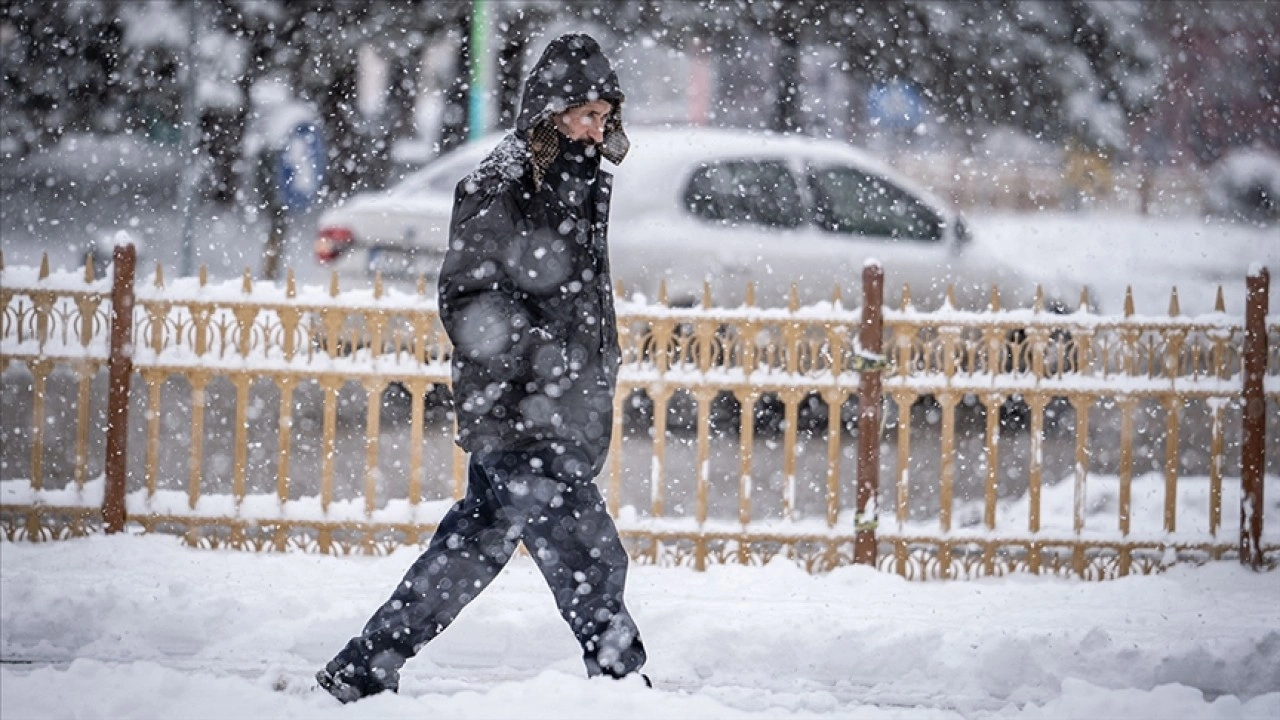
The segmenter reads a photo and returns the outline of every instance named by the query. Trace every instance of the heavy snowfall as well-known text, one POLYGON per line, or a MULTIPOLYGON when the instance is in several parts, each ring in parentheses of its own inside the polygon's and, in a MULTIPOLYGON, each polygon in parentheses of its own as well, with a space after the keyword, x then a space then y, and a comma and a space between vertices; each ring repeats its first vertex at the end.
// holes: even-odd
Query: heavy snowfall
MULTIPOLYGON (((851 274, 874 254, 894 280, 913 262, 912 296, 932 310, 952 283, 985 293, 996 277, 1008 308, 1029 305, 1033 291, 1099 313, 1122 314, 1127 294, 1140 316, 1213 313, 1220 291, 1227 315, 1244 316, 1246 274, 1271 270, 1270 319, 1280 307, 1280 5, 1249 2, 710 0, 598 3, 540 0, 304 4, 273 0, 61 0, 0 5, 0 251, 8 278, 34 277, 44 257, 62 278, 92 262, 102 277, 116 244, 134 244, 144 284, 160 265, 172 285, 204 272, 215 283, 281 283, 286 269, 317 296, 341 269, 343 289, 370 287, 374 253, 334 260, 349 217, 425 183, 437 159, 495 139, 515 123, 523 76, 550 40, 565 32, 591 32, 612 59, 627 97, 623 120, 641 137, 684 137, 691 153, 713 129, 743 153, 796 136, 850 147, 946 225, 950 246, 931 249, 885 237, 884 248, 823 257, 822 208, 804 206, 764 224, 689 214, 725 211, 672 193, 677 178, 626 179, 647 166, 642 141, 615 171, 632 202, 618 200, 610 229, 616 273, 627 275, 631 303, 654 302, 657 276, 717 281, 739 270, 780 299, 793 281, 806 298, 829 298, 830 284, 805 275, 799 257, 851 274)), ((445 632, 402 669, 400 690, 340 706, 312 677, 385 598, 421 549, 405 546, 384 557, 192 549, 173 536, 131 532, 48 542, 0 541, 0 718, 434 717, 461 718, 1280 718, 1280 571, 1252 571, 1233 559, 1098 582, 1020 574, 974 580, 918 582, 859 565, 811 575, 784 557, 756 566, 665 567, 632 563, 626 601, 645 637, 651 683, 583 677, 581 652, 532 560, 521 553, 445 632)), ((5 357, 0 368, 0 506, 71 496, 76 400, 66 381, 40 434, 49 445, 44 496, 30 490, 32 372, 5 357)), ((1162 424, 1139 420, 1136 532, 1160 536, 1162 424)), ((1280 415, 1273 400, 1266 412, 1265 542, 1280 540, 1280 415)), ((1187 450, 1181 527, 1206 529, 1204 453, 1187 450)), ((1065 482, 1045 489, 1046 526, 1066 532, 1072 499, 1065 482)), ((1098 527, 1113 521, 1116 478, 1109 470, 1092 477, 1098 527)), ((1224 534, 1238 531, 1240 467, 1226 468, 1224 534)), ((412 213, 444 212, 462 169, 448 171, 443 197, 410 204, 412 213)), ((648 474, 648 440, 629 446, 626 473, 648 474)), ((448 458, 449 418, 434 417, 440 439, 430 457, 448 458)), ((161 482, 178 500, 187 469, 176 465, 161 482)), ((979 517, 981 497, 961 497, 957 517, 979 517)), ((187 437, 175 432, 163 451, 185 459, 187 437)), ((406 242, 423 239, 418 225, 392 229, 406 242)), ((1045 445, 1070 455, 1070 436, 1045 445)))

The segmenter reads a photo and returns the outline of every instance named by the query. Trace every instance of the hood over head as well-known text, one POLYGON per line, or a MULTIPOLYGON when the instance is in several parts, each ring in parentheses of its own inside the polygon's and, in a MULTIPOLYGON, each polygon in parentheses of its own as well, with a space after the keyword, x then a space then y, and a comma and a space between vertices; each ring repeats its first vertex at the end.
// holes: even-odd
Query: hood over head
POLYGON ((548 131, 558 134, 551 122, 552 117, 572 107, 599 99, 609 102, 613 107, 605 126, 601 154, 615 164, 621 163, 631 145, 622 128, 621 113, 624 97, 616 74, 596 40, 587 34, 563 34, 551 42, 531 71, 526 81, 516 125, 516 134, 530 143, 536 157, 540 145, 553 136, 546 136, 548 131))

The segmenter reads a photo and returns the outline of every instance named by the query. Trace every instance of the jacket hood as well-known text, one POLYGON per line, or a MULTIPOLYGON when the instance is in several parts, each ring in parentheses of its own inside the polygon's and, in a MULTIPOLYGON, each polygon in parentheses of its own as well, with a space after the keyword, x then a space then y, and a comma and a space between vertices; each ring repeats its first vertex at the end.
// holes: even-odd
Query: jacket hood
POLYGON ((621 114, 624 97, 615 72, 596 40, 585 34, 565 34, 552 41, 530 72, 526 81, 516 125, 516 133, 523 141, 535 140, 550 122, 551 117, 572 107, 599 99, 607 101, 614 107, 605 126, 602 150, 603 157, 618 165, 631 146, 622 128, 621 114))

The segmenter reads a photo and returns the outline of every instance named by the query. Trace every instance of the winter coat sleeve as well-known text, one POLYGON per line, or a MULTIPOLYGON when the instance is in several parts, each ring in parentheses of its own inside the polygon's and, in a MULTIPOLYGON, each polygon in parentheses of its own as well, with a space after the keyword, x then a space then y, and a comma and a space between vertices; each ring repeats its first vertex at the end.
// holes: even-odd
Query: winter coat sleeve
POLYGON ((511 255, 515 248, 517 213, 509 193, 474 191, 464 180, 456 189, 448 246, 440 274, 438 296, 441 321, 453 345, 456 358, 486 366, 510 365, 529 327, 529 317, 517 298, 517 289, 511 277, 512 268, 511 255))

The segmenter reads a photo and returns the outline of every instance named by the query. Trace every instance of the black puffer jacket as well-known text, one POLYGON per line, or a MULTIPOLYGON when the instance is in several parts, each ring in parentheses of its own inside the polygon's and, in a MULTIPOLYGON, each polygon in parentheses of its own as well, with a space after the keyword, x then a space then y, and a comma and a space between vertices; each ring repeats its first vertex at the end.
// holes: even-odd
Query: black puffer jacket
POLYGON ((614 107, 602 151, 617 163, 628 146, 618 118, 623 97, 616 76, 596 42, 586 35, 566 35, 552 42, 529 75, 516 128, 456 189, 449 245, 440 275, 439 304, 442 322, 453 344, 453 386, 459 445, 470 452, 538 449, 554 443, 576 451, 599 473, 609 446, 619 354, 606 240, 612 177, 598 168, 598 153, 565 140, 549 123, 554 114, 594 99, 607 99, 614 107), (568 162, 587 180, 586 199, 561 192, 562 164, 568 162))

